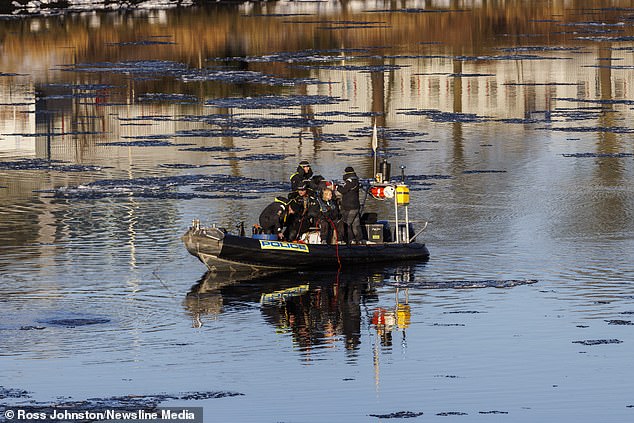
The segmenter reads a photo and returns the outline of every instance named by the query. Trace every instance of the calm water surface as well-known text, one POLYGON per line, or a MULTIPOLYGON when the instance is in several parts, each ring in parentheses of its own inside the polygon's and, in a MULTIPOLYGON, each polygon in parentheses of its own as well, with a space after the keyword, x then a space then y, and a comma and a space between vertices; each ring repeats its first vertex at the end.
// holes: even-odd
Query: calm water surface
MULTIPOLYGON (((243 396, 184 402, 204 406, 205 421, 273 422, 376 421, 396 412, 424 413, 419 421, 620 422, 633 420, 634 286, 633 92, 634 10, 626 1, 554 2, 502 5, 453 2, 284 3, 106 14, 81 14, 1 20, 0 93, 0 386, 27 390, 35 402, 198 391, 239 391, 243 396), (232 228, 242 220, 249 226, 274 196, 285 193, 288 178, 299 160, 308 159, 325 178, 340 179, 343 168, 351 164, 365 178, 372 172, 370 133, 374 121, 380 129, 379 147, 397 173, 403 164, 412 188, 411 218, 430 225, 422 236, 432 254, 430 262, 373 269, 296 273, 247 280, 211 275, 184 249, 179 238, 194 218, 232 228), (267 300, 281 290, 285 300, 267 300)), ((368 207, 385 214, 390 208, 374 203, 368 207)), ((13 405, 30 399, 6 399, 13 405)))

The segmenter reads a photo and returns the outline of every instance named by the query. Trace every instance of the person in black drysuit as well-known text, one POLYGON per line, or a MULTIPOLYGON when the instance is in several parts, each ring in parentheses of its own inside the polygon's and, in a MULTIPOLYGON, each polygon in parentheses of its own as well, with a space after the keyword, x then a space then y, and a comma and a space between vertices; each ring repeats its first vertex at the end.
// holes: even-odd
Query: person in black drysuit
POLYGON ((259 217, 259 223, 263 230, 263 233, 268 234, 277 234, 279 239, 284 239, 283 229, 288 216, 294 213, 293 209, 289 205, 288 199, 281 197, 276 197, 275 201, 269 204, 262 212, 259 217))
POLYGON ((344 182, 337 186, 337 191, 342 195, 341 208, 342 219, 345 224, 347 235, 347 243, 363 243, 363 237, 359 214, 360 210, 359 193, 360 188, 359 179, 353 168, 349 166, 345 168, 343 176, 344 182))
POLYGON ((333 195, 333 191, 329 188, 324 188, 320 197, 317 197, 317 201, 319 209, 317 213, 313 212, 310 214, 316 214, 316 223, 320 230, 321 243, 325 244, 329 243, 335 233, 338 236, 335 240, 336 243, 341 236, 341 229, 339 224, 341 217, 337 203, 332 199, 333 195))
POLYGON ((300 186, 306 182, 310 181, 311 177, 313 176, 313 172, 309 162, 306 160, 301 160, 297 168, 295 173, 290 176, 291 187, 291 191, 293 192, 297 191, 300 186))
POLYGON ((313 194, 308 182, 305 182, 299 186, 297 191, 289 195, 289 206, 294 210, 294 214, 289 217, 287 224, 287 228, 285 234, 287 240, 294 241, 300 238, 303 233, 307 232, 309 228, 313 225, 316 215, 314 210, 318 209, 317 201, 313 194))

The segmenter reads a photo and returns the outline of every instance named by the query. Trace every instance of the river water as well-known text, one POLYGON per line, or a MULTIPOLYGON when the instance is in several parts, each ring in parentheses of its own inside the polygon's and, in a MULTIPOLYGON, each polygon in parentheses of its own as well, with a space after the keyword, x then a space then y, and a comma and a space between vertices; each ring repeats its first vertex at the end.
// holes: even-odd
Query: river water
MULTIPOLYGON (((568 1, 540 2, 289 2, 10 18, 0 20, 0 366, 5 406, 190 392, 226 392, 243 395, 165 402, 203 408, 205 422, 364 422, 411 416, 429 421, 620 422, 633 420, 634 286, 633 89, 634 11, 628 1, 568 1), (413 192, 410 215, 418 227, 430 222, 421 236, 431 252, 430 262, 373 269, 294 273, 249 280, 205 273, 204 266, 187 253, 179 239, 194 218, 233 229, 243 220, 248 228, 274 196, 287 192, 288 178, 300 159, 310 160, 316 172, 336 181, 350 165, 364 178, 372 174, 371 127, 379 127, 379 154, 391 162, 393 176, 403 167, 413 192)), ((385 215, 391 209, 377 201, 366 207, 385 215)))

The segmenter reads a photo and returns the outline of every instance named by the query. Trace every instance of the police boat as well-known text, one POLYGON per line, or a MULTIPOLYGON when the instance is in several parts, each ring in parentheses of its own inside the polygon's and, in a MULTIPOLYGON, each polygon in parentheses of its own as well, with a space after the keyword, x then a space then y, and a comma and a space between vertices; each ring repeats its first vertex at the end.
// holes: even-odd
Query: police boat
POLYGON ((427 261, 430 255, 426 245, 415 240, 427 226, 427 223, 416 233, 408 215, 409 189, 405 182, 384 182, 379 173, 376 178, 364 186, 367 200, 368 195, 377 200, 394 202, 394 221, 377 221, 375 213, 364 213, 362 224, 365 234, 365 242, 361 244, 323 244, 317 239, 308 236, 305 241, 293 242, 272 239, 256 234, 246 237, 243 226, 239 234, 233 234, 222 228, 214 226, 202 227, 199 220, 195 220, 182 239, 188 251, 214 272, 255 271, 302 269, 332 269, 380 263, 393 263, 399 261, 427 261))

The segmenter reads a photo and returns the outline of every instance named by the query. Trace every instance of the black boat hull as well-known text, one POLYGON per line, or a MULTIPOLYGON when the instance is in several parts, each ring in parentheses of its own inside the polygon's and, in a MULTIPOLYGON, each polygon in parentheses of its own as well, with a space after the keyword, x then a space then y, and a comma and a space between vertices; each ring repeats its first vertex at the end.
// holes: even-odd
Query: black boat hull
POLYGON ((356 266, 377 263, 389 263, 401 261, 426 261, 429 257, 429 252, 425 244, 415 242, 407 244, 386 243, 382 244, 348 245, 303 244, 278 241, 269 241, 227 234, 215 228, 190 228, 182 238, 188 251, 202 262, 212 271, 232 271, 300 268, 305 269, 332 269, 340 266, 356 266))

